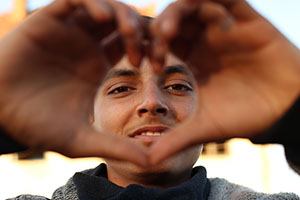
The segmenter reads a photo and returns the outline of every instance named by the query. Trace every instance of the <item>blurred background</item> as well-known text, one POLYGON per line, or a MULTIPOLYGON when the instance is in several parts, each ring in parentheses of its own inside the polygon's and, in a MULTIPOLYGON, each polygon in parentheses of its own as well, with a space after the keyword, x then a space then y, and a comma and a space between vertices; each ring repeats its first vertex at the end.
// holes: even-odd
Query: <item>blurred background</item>
MULTIPOLYGON (((291 170, 287 164, 282 146, 278 145, 254 145, 247 140, 234 139, 223 143, 212 143, 206 145, 203 153, 196 164, 205 166, 208 172, 208 177, 222 177, 234 183, 246 186, 258 191, 267 193, 284 192, 293 192, 300 195, 300 176, 291 170)), ((45 196, 50 198, 54 190, 65 183, 75 172, 96 167, 103 160, 98 158, 70 159, 52 152, 23 152, 18 154, 0 155, 0 199, 4 199, 22 194, 32 194, 45 196)), ((249 3, 268 19, 288 38, 300 49, 300 27, 299 23, 300 19, 300 0, 248 0, 249 3)), ((18 24, 28 15, 37 9, 50 3, 53 0, 0 0, 0 39, 4 36, 18 24)), ((123 2, 129 3, 138 9, 141 13, 151 16, 155 16, 161 12, 172 0, 145 0, 141 1, 137 0, 124 0, 123 2)))

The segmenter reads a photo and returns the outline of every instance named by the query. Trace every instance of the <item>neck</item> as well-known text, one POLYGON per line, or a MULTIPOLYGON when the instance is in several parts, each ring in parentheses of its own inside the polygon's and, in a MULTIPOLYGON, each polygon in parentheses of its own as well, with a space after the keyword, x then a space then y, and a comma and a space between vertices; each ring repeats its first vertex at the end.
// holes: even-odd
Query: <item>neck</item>
POLYGON ((168 172, 160 172, 150 171, 131 173, 123 173, 123 172, 119 170, 115 170, 113 167, 107 166, 107 175, 109 180, 115 184, 120 186, 122 187, 126 187, 131 184, 136 184, 141 185, 147 187, 153 187, 163 189, 178 185, 186 181, 191 177, 192 169, 192 168, 187 169, 185 170, 174 172, 166 171, 168 172))

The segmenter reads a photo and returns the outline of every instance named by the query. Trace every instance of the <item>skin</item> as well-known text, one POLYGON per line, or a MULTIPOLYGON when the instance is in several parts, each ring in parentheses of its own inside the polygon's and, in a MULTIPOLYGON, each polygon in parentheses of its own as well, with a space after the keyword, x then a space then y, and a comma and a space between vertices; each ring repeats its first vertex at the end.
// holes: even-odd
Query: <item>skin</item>
MULTIPOLYGON (((161 127, 172 128, 181 123, 191 115, 196 105, 197 99, 197 95, 195 89, 195 80, 192 74, 189 70, 183 63, 173 56, 169 55, 167 59, 165 70, 159 74, 155 74, 149 61, 146 57, 139 69, 134 68, 128 61, 126 56, 110 71, 101 86, 95 99, 94 112, 94 125, 96 129, 102 132, 110 132, 124 137, 128 137, 132 140, 143 145, 147 149, 160 137, 144 136, 130 137, 133 132, 142 128, 143 131, 150 130, 154 127, 161 127), (179 71, 166 73, 171 67, 183 70, 179 71), (126 70, 132 73, 127 75, 116 73, 122 71, 126 70)), ((125 187, 130 184, 137 184, 164 188, 179 184, 190 178, 192 168, 199 156, 202 146, 198 146, 179 153, 169 158, 163 162, 155 166, 141 167, 129 162, 106 159, 107 167, 108 179, 118 185, 125 187)))
POLYGON ((187 0, 177 1, 166 8, 162 14, 155 19, 151 25, 151 30, 154 39, 152 57, 155 68, 159 72, 167 51, 171 51, 188 65, 195 74, 197 81, 197 89, 200 97, 197 104, 197 110, 194 115, 181 126, 171 131, 154 145, 150 151, 150 159, 152 164, 156 164, 175 153, 194 145, 213 141, 224 140, 235 137, 250 138, 260 135, 280 118, 290 107, 300 94, 300 51, 291 43, 274 27, 243 0, 217 0, 213 1, 187 0))
POLYGON ((153 165, 188 147, 206 142, 222 140, 234 137, 250 138, 260 134, 278 120, 300 95, 300 51, 294 46, 265 19, 256 12, 244 0, 215 0, 211 1, 189 0, 180 0, 171 5, 159 16, 145 29, 138 15, 120 3, 107 0, 57 0, 48 6, 30 17, 0 42, 0 125, 11 138, 30 148, 55 151, 70 157, 97 156, 131 161, 137 164, 148 166, 149 162, 153 165), (200 94, 195 111, 189 119, 151 146, 149 151, 127 138, 94 130, 88 119, 93 101, 104 74, 126 54, 133 65, 138 66, 143 56, 143 41, 145 35, 152 35, 149 43, 151 47, 151 62, 156 74, 161 70, 167 52, 171 52, 188 65, 196 76, 197 84, 196 90, 200 94), (107 35, 117 36, 109 41, 105 40, 107 35))
POLYGON ((126 52, 131 63, 135 66, 139 64, 142 50, 141 43, 143 36, 142 22, 140 16, 128 7, 119 2, 102 0, 57 0, 41 10, 28 17, 22 24, 0 41, 0 124, 10 137, 29 148, 55 151, 70 157, 96 156, 127 160, 142 165, 147 164, 147 155, 141 146, 123 138, 96 131, 91 125, 88 118, 97 89, 107 71, 122 58, 126 52), (115 149, 111 149, 111 144, 117 145, 115 149), (125 152, 130 150, 131 154, 125 152))

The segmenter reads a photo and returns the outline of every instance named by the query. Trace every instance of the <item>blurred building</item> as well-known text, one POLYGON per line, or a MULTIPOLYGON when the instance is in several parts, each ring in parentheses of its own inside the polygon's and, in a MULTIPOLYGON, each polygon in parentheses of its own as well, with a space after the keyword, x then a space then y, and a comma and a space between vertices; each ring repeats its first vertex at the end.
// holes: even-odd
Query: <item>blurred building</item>
POLYGON ((0 37, 3 37, 6 33, 12 29, 19 23, 27 16, 27 13, 26 0, 14 0, 12 1, 13 5, 12 10, 11 10, 8 12, 1 15, 0 16, 0 37))
MULTIPOLYGON (((4 36, 6 34, 24 19, 27 15, 33 11, 29 8, 28 7, 28 1, 26 0, 8 0, 11 1, 13 5, 11 10, 2 14, 0 12, 0 38, 4 36)), ((149 4, 138 8, 133 6, 137 11, 144 15, 150 16, 154 16, 155 12, 156 14, 156 8, 157 10, 155 3, 149 3, 149 4)))
MULTIPOLYGON (((246 140, 240 140, 236 139, 223 143, 213 143, 205 146, 203 154, 196 164, 206 166, 208 173, 208 177, 222 177, 227 179, 232 182, 250 187, 256 190, 266 192, 275 192, 286 191, 298 193, 300 196, 299 184, 300 186, 300 178, 287 166, 282 147, 278 145, 257 146, 246 140)), ((49 152, 22 152, 24 153, 5 155, 0 156, 0 199, 4 199, 16 196, 19 194, 25 194, 29 193, 51 197, 52 192, 58 187, 64 184, 75 172, 95 167, 104 160, 98 158, 70 159, 55 153, 49 152)), ((27 0, 12 0, 14 4, 13 8, 8 12, 0 15, 0 38, 2 37, 23 20, 32 10, 27 9, 27 0)), ((154 16, 156 9, 156 4, 150 4, 141 8, 137 8, 143 15, 154 16)))

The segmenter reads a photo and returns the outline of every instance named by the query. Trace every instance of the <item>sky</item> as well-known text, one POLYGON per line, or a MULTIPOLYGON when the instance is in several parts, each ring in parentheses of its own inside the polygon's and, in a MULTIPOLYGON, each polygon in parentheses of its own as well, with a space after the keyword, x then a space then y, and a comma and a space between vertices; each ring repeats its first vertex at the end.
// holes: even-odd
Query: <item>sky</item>
MULTIPOLYGON (((288 38, 300 49, 300 11, 299 13, 300 7, 300 0, 248 0, 248 2, 260 12, 264 16, 268 19, 288 38)), ((144 1, 138 0, 120 0, 124 2, 132 4, 136 6, 143 6, 148 4, 151 2, 155 2, 158 7, 158 13, 162 11, 168 4, 175 0, 142 0, 144 1)), ((28 9, 33 10, 48 3, 53 0, 28 0, 28 9)), ((0 14, 8 11, 12 8, 13 0, 0 0, 0 14)))
MULTIPOLYGON (((300 49, 300 0, 248 0, 249 3, 255 8, 264 16, 269 20, 288 38, 300 49)), ((132 4, 138 7, 147 5, 151 2, 155 2, 158 7, 158 13, 162 11, 172 0, 122 0, 123 2, 132 4)), ((28 0, 28 10, 34 10, 39 7, 45 5, 53 0, 28 0)), ((13 5, 13 0, 0 0, 0 15, 4 13, 8 12, 12 9, 13 5)), ((280 184, 281 190, 282 187, 288 188, 286 187, 295 188, 293 191, 300 195, 297 185, 290 186, 289 184, 294 184, 290 182, 284 185, 280 184)), ((277 164, 274 166, 272 166, 272 169, 278 169, 278 172, 282 170, 274 167, 282 166, 277 164)), ((285 176, 284 172, 281 176, 285 176)))

